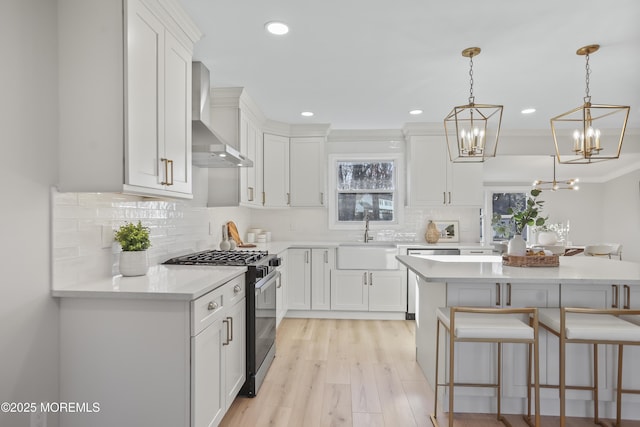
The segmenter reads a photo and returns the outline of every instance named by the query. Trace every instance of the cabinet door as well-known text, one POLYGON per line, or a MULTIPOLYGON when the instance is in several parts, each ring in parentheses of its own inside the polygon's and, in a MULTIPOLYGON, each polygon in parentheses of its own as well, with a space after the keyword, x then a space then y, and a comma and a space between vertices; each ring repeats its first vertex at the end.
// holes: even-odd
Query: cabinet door
POLYGON ((164 120, 164 65, 164 25, 138 0, 129 2, 127 18, 126 95, 126 153, 125 182, 132 185, 161 189, 166 178, 164 174, 165 168, 161 158, 165 155, 159 151, 164 144, 161 124, 164 120))
POLYGON ((289 249, 287 254, 288 260, 287 270, 288 308, 294 310, 307 310, 311 309, 311 249, 289 249))
POLYGON ((289 138, 277 135, 268 134, 264 134, 263 155, 263 202, 264 206, 273 207, 287 207, 289 204, 289 138))
POLYGON ((331 288, 330 273, 335 264, 334 259, 334 249, 312 249, 311 278, 311 310, 330 310, 331 306, 330 296, 331 294, 331 288))
POLYGON ((191 338, 192 366, 191 378, 192 388, 191 392, 192 412, 192 427, 208 426, 218 426, 226 410, 226 404, 224 384, 224 377, 225 361, 223 345, 226 340, 227 329, 221 318, 213 323, 196 336, 191 338))
POLYGON ((324 154, 324 138, 320 137, 308 137, 306 138, 291 138, 290 143, 290 205, 293 207, 305 207, 324 206, 325 185, 324 181, 326 165, 324 154))
POLYGON ((448 156, 445 136, 413 136, 409 142, 409 179, 408 186, 410 206, 434 206, 447 204, 446 180, 448 156))
POLYGON ((239 301, 230 309, 225 318, 229 323, 226 327, 230 335, 225 337, 227 345, 223 345, 225 348, 225 395, 225 411, 229 408, 239 392, 245 381, 246 377, 246 320, 245 316, 246 310, 246 299, 244 298, 239 301))
POLYGON ((165 35, 165 88, 164 92, 165 98, 164 107, 165 111, 164 142, 164 158, 171 161, 169 168, 171 186, 167 186, 167 190, 191 194, 192 190, 191 117, 192 110, 191 99, 192 63, 190 53, 167 31, 165 35))
POLYGON ((242 204, 252 206, 260 206, 262 201, 261 195, 262 191, 262 133, 258 127, 251 119, 248 115, 241 110, 240 115, 240 151, 253 161, 254 167, 241 168, 240 177, 241 186, 240 191, 240 200, 242 204))
POLYGON ((384 311, 405 312, 407 308, 406 281, 406 273, 399 271, 375 271, 369 272, 369 311, 384 311))
POLYGON ((499 296, 500 288, 499 284, 456 283, 455 283, 447 283, 447 307, 456 306, 494 307, 499 306, 500 304, 499 296))
MULTIPOLYGON (((536 284, 520 283, 516 284, 502 283, 502 307, 534 307, 543 308, 559 306, 560 294, 560 284, 536 284)), ((504 346, 503 379, 503 397, 527 397, 527 346, 522 344, 510 344, 504 346)), ((540 328, 539 333, 540 377, 541 383, 557 383, 557 375, 549 375, 547 360, 551 359, 555 365, 557 358, 557 339, 540 328)), ((527 316, 523 315, 522 320, 528 324, 527 316)))
POLYGON ((368 311, 369 303, 369 295, 368 272, 363 270, 333 270, 331 280, 331 310, 359 311, 368 311))
POLYGON ((448 169, 447 182, 447 203, 454 206, 483 206, 483 200, 484 196, 483 187, 483 163, 453 163, 446 159, 448 169))

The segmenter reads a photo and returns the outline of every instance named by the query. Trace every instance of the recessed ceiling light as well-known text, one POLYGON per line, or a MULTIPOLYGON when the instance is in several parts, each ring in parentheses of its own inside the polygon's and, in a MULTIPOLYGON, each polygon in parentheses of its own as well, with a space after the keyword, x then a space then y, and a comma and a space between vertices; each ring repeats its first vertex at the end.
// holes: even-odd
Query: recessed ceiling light
POLYGON ((285 24, 281 22, 273 21, 269 22, 268 21, 265 25, 266 30, 270 33, 276 35, 284 35, 288 33, 289 31, 289 27, 285 24))
POLYGON ((531 114, 535 112, 537 110, 534 108, 526 108, 521 111, 522 114, 531 114))
POLYGON ((302 116, 307 117, 311 117, 315 114, 314 113, 309 111, 305 111, 301 113, 302 116))
POLYGON ((423 113, 423 111, 424 110, 417 109, 409 111, 409 114, 412 115, 419 115, 423 113))

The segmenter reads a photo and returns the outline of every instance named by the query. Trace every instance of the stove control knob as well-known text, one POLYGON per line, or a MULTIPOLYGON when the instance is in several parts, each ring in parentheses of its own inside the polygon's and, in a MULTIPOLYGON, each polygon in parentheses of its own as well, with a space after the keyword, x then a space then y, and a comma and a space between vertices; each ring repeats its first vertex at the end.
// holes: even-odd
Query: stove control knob
POLYGON ((277 257, 275 258, 271 258, 269 261, 269 266, 276 267, 280 266, 281 264, 281 258, 277 257))
POLYGON ((219 306, 217 302, 209 302, 208 306, 208 310, 211 311, 217 309, 219 306))
POLYGON ((241 287, 239 285, 235 285, 233 289, 234 293, 234 295, 239 293, 241 291, 241 287))

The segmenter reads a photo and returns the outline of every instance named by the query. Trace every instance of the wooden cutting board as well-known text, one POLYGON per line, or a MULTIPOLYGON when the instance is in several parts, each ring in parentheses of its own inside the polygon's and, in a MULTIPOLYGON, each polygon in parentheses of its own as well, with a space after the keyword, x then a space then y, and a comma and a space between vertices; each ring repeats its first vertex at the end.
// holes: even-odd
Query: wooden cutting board
POLYGON ((246 244, 241 240, 237 227, 233 221, 228 221, 227 226, 229 237, 235 241, 237 245, 237 247, 244 248, 248 248, 257 247, 255 246, 257 245, 248 243, 246 244))

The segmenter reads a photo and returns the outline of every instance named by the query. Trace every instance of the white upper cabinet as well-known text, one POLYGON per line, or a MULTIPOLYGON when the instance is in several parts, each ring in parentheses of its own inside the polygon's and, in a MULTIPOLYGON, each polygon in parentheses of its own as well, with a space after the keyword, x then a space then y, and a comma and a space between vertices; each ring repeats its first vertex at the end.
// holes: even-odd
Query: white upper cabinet
POLYGON ((60 64, 60 176, 59 189, 63 191, 124 192, 141 195, 192 198, 191 159, 191 65, 193 45, 202 35, 176 1, 138 0, 111 1, 107 0, 60 0, 58 4, 60 64))
POLYGON ((240 151, 253 161, 254 167, 242 168, 240 175, 240 201, 242 205, 251 206, 262 206, 263 179, 262 172, 262 132, 259 126, 250 115, 240 110, 240 151))
POLYGON ((263 157, 263 205, 266 207, 288 207, 290 195, 289 188, 289 137, 266 133, 264 134, 263 157))
POLYGON ((408 205, 413 207, 428 206, 482 206, 483 200, 482 163, 454 163, 450 162, 444 136, 431 136, 410 136, 408 145, 409 157, 409 173, 408 177, 409 193, 408 205))
POLYGON ((295 207, 320 207, 325 205, 325 171, 327 167, 324 151, 325 141, 325 137, 291 137, 290 142, 290 206, 295 207))

